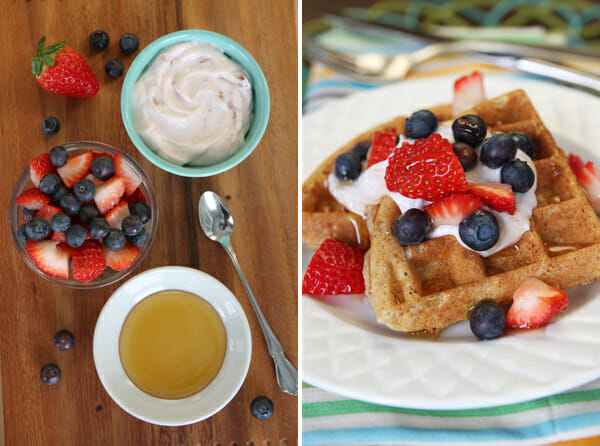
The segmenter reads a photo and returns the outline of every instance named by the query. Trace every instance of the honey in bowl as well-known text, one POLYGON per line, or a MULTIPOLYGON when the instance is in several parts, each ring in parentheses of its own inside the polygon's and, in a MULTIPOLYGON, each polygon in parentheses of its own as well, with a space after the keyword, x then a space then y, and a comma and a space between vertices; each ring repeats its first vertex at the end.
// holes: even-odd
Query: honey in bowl
POLYGON ((133 383, 144 392, 156 397, 166 399, 177 399, 191 396, 206 387, 217 375, 224 360, 226 349, 226 332, 223 323, 216 310, 205 300, 194 294, 178 290, 167 290, 150 295, 135 305, 126 318, 121 331, 119 343, 119 350, 121 362, 126 373, 133 383))

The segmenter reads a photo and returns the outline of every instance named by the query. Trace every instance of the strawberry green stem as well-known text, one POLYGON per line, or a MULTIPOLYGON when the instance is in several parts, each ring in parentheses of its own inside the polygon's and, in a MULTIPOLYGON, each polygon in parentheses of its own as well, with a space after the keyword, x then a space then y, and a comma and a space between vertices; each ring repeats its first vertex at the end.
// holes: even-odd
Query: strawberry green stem
POLYGON ((37 77, 41 74, 44 65, 51 66, 55 65, 55 57, 58 52, 65 45, 66 41, 62 41, 48 46, 44 48, 45 40, 45 36, 43 36, 38 43, 36 47, 36 52, 33 58, 32 63, 32 74, 37 77))

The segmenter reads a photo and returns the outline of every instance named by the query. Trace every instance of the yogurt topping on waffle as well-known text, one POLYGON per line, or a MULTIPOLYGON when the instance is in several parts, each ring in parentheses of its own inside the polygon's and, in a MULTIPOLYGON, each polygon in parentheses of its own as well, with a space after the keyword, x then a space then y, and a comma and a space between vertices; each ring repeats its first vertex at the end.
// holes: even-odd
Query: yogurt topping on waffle
MULTIPOLYGON (((390 192, 387 188, 384 176, 388 163, 388 159, 375 164, 364 170, 355 181, 342 181, 332 172, 328 177, 328 185, 331 195, 341 204, 349 210, 366 218, 368 206, 377 205, 384 196, 388 196, 394 200, 403 213, 412 208, 422 209, 431 202, 423 199, 413 199, 396 192, 390 192)), ((521 150, 517 150, 516 158, 526 162, 535 174, 535 180, 533 185, 526 193, 515 193, 515 212, 512 216, 506 212, 498 212, 485 206, 482 207, 492 213, 496 218, 500 228, 500 234, 497 243, 491 248, 485 251, 476 251, 480 256, 487 257, 501 250, 518 242, 524 233, 530 229, 530 220, 533 209, 538 205, 535 193, 537 186, 537 173, 533 162, 530 157, 521 150)), ((485 166, 482 162, 478 162, 475 168, 465 173, 467 181, 473 183, 500 183, 501 168, 493 169, 485 166)), ((447 235, 453 235, 465 248, 470 249, 460 238, 458 225, 442 225, 436 227, 428 234, 428 238, 435 238, 447 235)), ((452 121, 441 122, 436 132, 451 142, 455 142, 451 127, 452 121)), ((397 147, 401 146, 405 142, 414 142, 404 135, 400 135, 397 147)), ((480 146, 476 150, 479 157, 480 146)))

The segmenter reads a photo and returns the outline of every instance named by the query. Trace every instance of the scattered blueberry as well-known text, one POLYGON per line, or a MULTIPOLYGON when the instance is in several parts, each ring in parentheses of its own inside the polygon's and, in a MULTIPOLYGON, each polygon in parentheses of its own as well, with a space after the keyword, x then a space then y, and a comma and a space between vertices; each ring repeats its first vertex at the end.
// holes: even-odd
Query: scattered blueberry
POLYGON ((127 239, 131 245, 135 247, 139 247, 143 246, 146 242, 148 238, 148 234, 145 228, 142 228, 138 234, 134 236, 127 236, 127 239))
POLYGON ((84 244, 87 235, 87 231, 82 225, 74 224, 67 230, 66 235, 66 241, 67 245, 73 248, 77 248, 84 244))
POLYGON ((60 206, 60 201, 63 197, 69 193, 68 189, 63 185, 60 185, 55 193, 53 194, 51 198, 51 204, 56 205, 60 206))
POLYGON ((92 240, 99 240, 104 238, 108 233, 110 228, 108 223, 105 219, 101 218, 95 218, 90 221, 88 227, 88 231, 90 236, 92 240))
POLYGON ((104 156, 96 158, 92 163, 91 170, 92 174, 97 178, 102 180, 106 180, 110 178, 114 173, 115 168, 113 160, 111 158, 104 156))
POLYGON ((96 192, 95 184, 89 179, 85 178, 76 182, 73 188, 73 193, 77 199, 84 202, 92 200, 96 192))
POLYGON ((68 153, 65 147, 61 146, 55 146, 49 151, 49 155, 51 164, 55 167, 59 167, 63 166, 66 162, 68 157, 68 153))
POLYGON ((140 200, 133 203, 129 206, 129 209, 131 214, 139 216, 144 224, 151 219, 151 209, 149 205, 143 201, 140 200))
POLYGON ((508 134, 504 132, 496 132, 482 144, 480 155, 480 160, 487 166, 491 168, 499 168, 505 163, 513 159, 516 153, 516 145, 514 139, 508 134))
POLYGON ((17 234, 17 236, 22 242, 27 243, 29 239, 26 232, 26 224, 21 224, 18 229, 17 234))
POLYGON ((95 205, 90 203, 91 204, 86 204, 81 206, 81 208, 79 212, 79 217, 83 223, 88 223, 93 219, 99 216, 99 212, 96 206, 95 205))
POLYGON ((65 213, 61 212, 54 215, 51 220, 50 225, 53 231, 57 232, 64 233, 71 227, 71 220, 70 216, 65 213))
POLYGON ((66 213, 70 215, 74 215, 78 213, 80 209, 81 205, 79 201, 72 193, 66 193, 60 200, 59 205, 62 210, 66 213))
POLYGON ((366 160, 367 154, 371 146, 371 142, 369 141, 359 141, 359 142, 355 144, 352 150, 359 158, 362 161, 366 160))
POLYGON ((104 244, 108 250, 116 251, 122 249, 126 242, 125 236, 121 230, 116 228, 110 228, 107 234, 103 239, 104 244))
POLYGON ((50 385, 56 384, 61 378, 62 373, 58 365, 52 363, 48 363, 41 368, 40 375, 41 378, 44 383, 50 385))
POLYGON ((65 351, 71 349, 74 343, 74 336, 70 331, 66 330, 61 330, 54 334, 53 342, 56 348, 61 351, 65 351))
POLYGON ((114 58, 108 61, 105 66, 105 70, 108 75, 109 76, 113 78, 117 78, 121 76, 124 72, 124 66, 122 62, 118 59, 114 58))
POLYGON ((424 211, 414 208, 416 209, 410 209, 405 213, 397 217, 394 221, 392 227, 392 232, 397 241, 402 245, 406 246, 420 243, 424 240, 426 235, 429 231, 429 220, 426 213, 424 211))
POLYGON ((501 183, 511 184, 513 192, 518 192, 523 193, 528 191, 533 186, 535 179, 535 174, 529 165, 524 161, 517 159, 515 159, 504 164, 501 169, 501 183))
POLYGON ((468 144, 473 147, 479 146, 484 139, 487 133, 487 128, 485 123, 478 115, 468 114, 470 115, 465 115, 458 118, 453 122, 452 127, 453 135, 456 142, 463 142, 468 144))
POLYGON ((503 334, 505 327, 505 314, 503 308, 492 302, 483 302, 476 307, 471 314, 470 319, 470 328, 474 335, 481 339, 487 340, 497 338, 503 334))
POLYGON ((125 33, 120 39, 119 44, 121 49, 124 53, 128 55, 134 53, 139 47, 139 41, 136 35, 129 33, 125 33))
POLYGON ((24 207, 23 206, 21 213, 24 223, 27 223, 33 219, 37 211, 28 209, 24 207))
POLYGON ((408 137, 414 139, 426 138, 436 131, 438 124, 438 120, 435 114, 428 110, 421 110, 412 114, 405 122, 405 132, 408 137))
POLYGON ((56 134, 59 130, 60 129, 60 125, 59 120, 55 117, 46 117, 43 121, 41 126, 44 133, 48 135, 52 135, 56 134))
POLYGON ((361 170, 361 162, 359 157, 356 153, 352 152, 344 152, 337 157, 335 161, 335 173, 337 177, 341 180, 353 180, 359 177, 361 170))
POLYGON ((465 172, 473 169, 476 165, 478 160, 476 152, 473 147, 466 143, 462 142, 456 142, 452 144, 454 152, 458 158, 465 172))
POLYGON ((499 235, 499 225, 494 215, 487 211, 479 210, 471 214, 459 224, 459 235, 462 241, 470 248, 477 251, 483 251, 490 248, 498 241, 499 235))
POLYGON ((517 149, 522 151, 528 155, 532 160, 535 152, 535 146, 533 142, 527 134, 520 132, 510 132, 509 135, 512 136, 515 141, 517 149))
POLYGON ((264 396, 260 396, 253 400, 250 407, 252 415, 256 418, 260 420, 265 420, 269 418, 273 415, 274 410, 274 406, 272 402, 269 398, 264 396))
POLYGON ((34 218, 26 224, 25 232, 28 238, 34 241, 40 241, 44 239, 49 235, 50 231, 50 227, 49 223, 45 220, 40 218, 34 218))
POLYGON ((58 189, 61 184, 59 177, 53 173, 49 173, 44 176, 40 181, 39 188, 44 194, 48 195, 52 195, 57 192, 58 189))
POLYGON ((121 224, 121 228, 123 232, 126 236, 134 236, 140 233, 143 227, 143 223, 140 217, 136 215, 129 215, 122 220, 121 224))
POLYGON ((92 48, 97 51, 101 51, 108 47, 109 42, 109 38, 108 34, 104 31, 100 30, 95 30, 89 37, 89 43, 92 48))

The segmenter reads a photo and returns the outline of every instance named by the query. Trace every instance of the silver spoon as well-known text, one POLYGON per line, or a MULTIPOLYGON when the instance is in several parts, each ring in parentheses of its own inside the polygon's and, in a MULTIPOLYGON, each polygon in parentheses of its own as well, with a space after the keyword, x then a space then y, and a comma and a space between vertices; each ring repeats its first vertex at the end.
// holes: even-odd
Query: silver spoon
POLYGON ((293 395, 297 395, 298 389, 298 380, 297 371, 286 357, 280 343, 270 327, 259 306, 244 275, 236 255, 230 241, 230 236, 233 231, 234 224, 232 215, 223 200, 215 192, 207 191, 201 197, 198 205, 200 224, 206 235, 211 239, 220 243, 226 251, 231 259, 249 298, 263 333, 269 353, 273 360, 276 373, 277 383, 283 392, 293 395))

